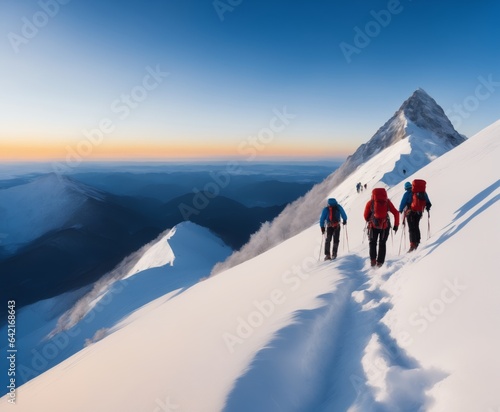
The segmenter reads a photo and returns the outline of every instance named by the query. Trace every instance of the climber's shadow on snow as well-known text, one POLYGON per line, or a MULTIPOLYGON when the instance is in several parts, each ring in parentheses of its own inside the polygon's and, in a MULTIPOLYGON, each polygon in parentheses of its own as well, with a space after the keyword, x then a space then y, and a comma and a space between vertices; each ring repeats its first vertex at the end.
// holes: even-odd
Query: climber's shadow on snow
POLYGON ((483 190, 471 199, 456 211, 456 215, 452 222, 448 226, 449 228, 434 242, 428 245, 425 249, 430 249, 429 254, 433 252, 438 247, 456 234, 483 212, 500 200, 500 194, 498 194, 484 203, 474 212, 469 217, 464 218, 466 214, 479 205, 500 187, 500 179, 483 190))

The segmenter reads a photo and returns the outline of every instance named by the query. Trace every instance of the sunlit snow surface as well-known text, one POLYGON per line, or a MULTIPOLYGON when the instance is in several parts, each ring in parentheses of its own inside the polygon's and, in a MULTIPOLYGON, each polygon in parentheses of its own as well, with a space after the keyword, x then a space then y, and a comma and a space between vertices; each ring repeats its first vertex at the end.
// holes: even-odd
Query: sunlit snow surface
MULTIPOLYGON (((348 212, 348 234, 344 229, 337 261, 326 263, 318 260, 321 235, 317 223, 262 254, 195 285, 180 294, 166 293, 118 323, 110 334, 18 389, 16 411, 50 410, 55 411, 298 411, 498 411, 500 371, 498 314, 500 310, 498 266, 496 253, 500 192, 498 174, 500 125, 499 121, 412 175, 403 177, 400 184, 389 189, 389 196, 397 205, 403 194, 403 181, 425 178, 433 206, 429 222, 426 215, 421 222, 423 241, 417 252, 406 255, 402 229, 389 239, 386 265, 376 271, 367 265, 368 247, 363 228, 362 211, 371 191, 356 193, 355 182, 368 182, 369 189, 385 185, 399 159, 410 151, 411 139, 397 143, 359 167, 345 182, 323 193, 323 199, 334 195, 348 212), (398 253, 402 241, 403 251, 398 253)), ((175 257, 173 268, 167 264, 163 269, 175 268, 183 253, 188 261, 198 261, 197 249, 187 240, 182 248, 170 244, 175 257)), ((1 410, 11 407, 4 396, 1 410)), ((140 279, 140 273, 126 280, 140 279)), ((302 217, 298 210, 295 219, 302 217)))

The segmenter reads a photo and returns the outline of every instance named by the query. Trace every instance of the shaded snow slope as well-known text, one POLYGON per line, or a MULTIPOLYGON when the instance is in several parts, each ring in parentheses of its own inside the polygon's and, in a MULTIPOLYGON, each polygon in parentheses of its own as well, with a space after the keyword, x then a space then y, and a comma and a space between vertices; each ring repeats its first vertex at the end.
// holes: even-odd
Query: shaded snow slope
POLYGON ((90 198, 101 200, 101 195, 96 191, 83 185, 78 185, 68 179, 52 173, 38 178, 29 183, 5 189, 0 191, 0 213, 2 217, 0 221, 0 233, 6 234, 2 241, 2 245, 10 253, 14 252, 21 246, 52 230, 58 229, 65 224, 80 207, 90 198))
MULTIPOLYGON (((32 400, 37 399, 38 407, 49 402, 49 392, 37 384, 47 377, 52 384, 59 387, 59 397, 51 406, 53 411, 64 410, 70 401, 73 411, 103 411, 116 410, 145 411, 154 410, 160 403, 173 402, 187 411, 221 410, 236 377, 244 373, 253 356, 272 338, 273 333, 290 323, 297 305, 306 309, 316 309, 323 304, 317 297, 325 290, 334 290, 335 279, 330 276, 328 267, 316 271, 315 282, 309 282, 288 271, 292 264, 302 268, 303 256, 295 254, 286 259, 274 259, 272 254, 264 254, 220 276, 201 282, 174 298, 162 297, 134 314, 135 322, 123 321, 126 326, 47 372, 43 376, 28 383, 20 388, 17 408, 28 410, 33 407, 32 400), (120 379, 117 370, 126 365, 126 376, 142 379, 141 396, 137 396, 137 379, 120 379), (33 397, 24 395, 30 388, 38 393, 33 397), (89 381, 88 374, 94 369, 100 371, 89 381), (120 396, 110 395, 119 387, 120 396), (68 388, 85 387, 82 392, 68 388), (257 327, 243 326, 247 321, 257 327), (115 364, 115 368, 103 367, 108 364, 115 364), (107 390, 99 390, 104 384, 107 390), (64 370, 64 376, 58 374, 64 370)), ((281 254, 303 248, 304 237, 293 239, 277 248, 281 254)), ((314 237, 310 232, 310 264, 316 265, 314 237)))
MULTIPOLYGON (((16 337, 18 352, 18 356, 21 361, 18 365, 18 385, 42 373, 80 350, 92 341, 101 339, 111 330, 115 330, 117 323, 144 305, 168 294, 175 295, 195 284, 202 278, 207 277, 213 265, 228 256, 231 250, 218 238, 206 229, 189 222, 185 222, 166 232, 155 241, 141 249, 133 258, 125 260, 110 276, 98 281, 90 291, 75 304, 73 308, 59 318, 51 318, 50 314, 55 306, 61 305, 68 299, 66 295, 39 302, 22 309, 17 316, 17 321, 20 326, 16 337)), ((6 334, 6 328, 0 329, 6 334)))
MULTIPOLYGON (((121 322, 114 332, 18 389, 18 412, 49 408, 53 411, 212 411, 400 411, 487 411, 500 405, 500 395, 495 386, 500 379, 497 349, 500 344, 500 331, 495 326, 494 314, 500 313, 499 286, 495 258, 499 189, 498 169, 500 121, 409 177, 428 179, 428 191, 433 203, 430 233, 425 218, 421 223, 423 242, 416 253, 397 255, 403 231, 389 241, 386 265, 377 271, 369 267, 361 213, 370 193, 357 194, 350 180, 326 192, 342 200, 350 219, 342 234, 338 260, 318 263, 321 238, 317 223, 256 257, 197 284, 179 295, 165 294, 121 322)), ((409 144, 407 139, 393 145, 359 168, 349 179, 358 180, 364 175, 387 177, 398 156, 409 144)), ((404 192, 401 184, 389 189, 389 195, 397 204, 404 192)), ((374 187, 386 184, 373 181, 374 187)))
MULTIPOLYGON (((304 196, 287 206, 282 213, 270 223, 266 223, 251 237, 249 242, 227 260, 214 268, 214 274, 247 260, 274 246, 305 229, 319 219, 318 209, 325 203, 326 193, 344 182, 362 165, 376 158, 378 154, 392 147, 397 146, 393 159, 384 159, 384 172, 389 174, 382 179, 386 184, 394 185, 465 140, 456 132, 440 106, 420 88, 408 99, 394 115, 367 143, 360 146, 353 155, 349 157, 343 165, 322 182, 316 185, 304 196)), ((348 188, 349 192, 359 181, 370 188, 381 179, 376 174, 364 173, 359 178, 349 180, 353 186, 348 188)), ((364 168, 365 172, 372 169, 364 168)))

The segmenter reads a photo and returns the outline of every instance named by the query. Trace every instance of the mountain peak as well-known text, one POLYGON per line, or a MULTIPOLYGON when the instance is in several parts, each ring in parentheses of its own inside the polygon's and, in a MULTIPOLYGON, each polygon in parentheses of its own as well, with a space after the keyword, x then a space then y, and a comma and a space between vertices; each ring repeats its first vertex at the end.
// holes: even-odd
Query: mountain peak
POLYGON ((463 136, 458 133, 454 128, 444 111, 430 95, 426 93, 423 89, 419 88, 404 102, 398 111, 403 113, 405 117, 419 127, 431 131, 439 137, 443 139, 454 147, 457 146, 465 140, 463 136))
POLYGON ((428 107, 439 106, 435 100, 422 88, 417 88, 413 93, 408 99, 404 101, 399 110, 414 109, 421 108, 426 106, 428 107))
POLYGON ((372 137, 366 144, 361 145, 355 153, 350 157, 350 161, 358 164, 369 159, 374 155, 403 139, 407 138, 409 134, 407 127, 410 122, 419 128, 427 131, 433 134, 449 149, 456 146, 465 141, 465 138, 456 131, 444 111, 432 97, 422 88, 418 88, 401 106, 396 112, 372 137))
POLYGON ((325 194, 344 182, 353 172, 386 149, 404 140, 398 149, 394 150, 385 157, 380 157, 380 169, 375 173, 370 169, 371 176, 359 175, 362 182, 371 181, 372 188, 377 181, 390 186, 394 185, 411 175, 426 164, 445 153, 465 140, 453 127, 441 108, 424 90, 419 88, 405 101, 394 115, 374 134, 368 142, 363 144, 333 173, 322 182, 316 185, 303 197, 291 204, 269 225, 263 225, 261 229, 253 235, 249 242, 227 260, 214 268, 212 273, 217 273, 245 261, 249 255, 261 253, 276 245, 280 239, 288 239, 318 220, 317 209, 325 202, 325 194), (296 214, 302 216, 300 223, 288 224, 296 214), (411 157, 415 157, 418 161, 414 161, 411 157))
POLYGON ((92 198, 96 200, 104 200, 105 194, 97 189, 75 180, 66 175, 63 175, 53 172, 39 176, 30 183, 36 187, 43 187, 48 193, 56 191, 68 191, 79 196, 84 196, 87 198, 92 198))
POLYGON ((416 89, 410 98, 427 98, 432 99, 432 98, 424 89, 419 87, 419 88, 416 89))

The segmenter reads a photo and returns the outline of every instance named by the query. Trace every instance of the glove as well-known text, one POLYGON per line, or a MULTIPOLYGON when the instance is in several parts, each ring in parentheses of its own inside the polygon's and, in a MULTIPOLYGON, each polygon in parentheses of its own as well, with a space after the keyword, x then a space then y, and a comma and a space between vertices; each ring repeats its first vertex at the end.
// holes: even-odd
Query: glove
POLYGON ((342 224, 345 225, 347 224, 347 221, 343 221, 342 224))
POLYGON ((323 227, 321 227, 321 233, 324 234, 325 232, 325 228, 323 227))
POLYGON ((394 226, 393 229, 395 233, 397 232, 398 228, 398 226, 394 226))
POLYGON ((426 211, 429 212, 430 210, 430 206, 426 206, 426 211))

